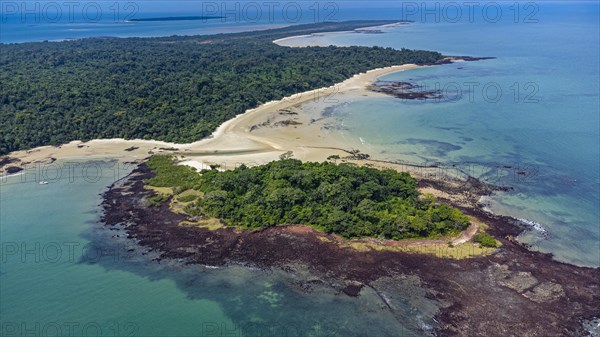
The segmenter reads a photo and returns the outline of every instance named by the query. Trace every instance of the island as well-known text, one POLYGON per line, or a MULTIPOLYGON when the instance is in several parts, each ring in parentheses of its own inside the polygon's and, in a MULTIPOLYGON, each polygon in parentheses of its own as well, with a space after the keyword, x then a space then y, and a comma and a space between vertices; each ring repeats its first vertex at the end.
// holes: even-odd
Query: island
POLYGON ((164 17, 148 18, 130 19, 127 21, 134 22, 147 22, 168 21, 195 21, 206 20, 223 19, 226 17, 220 16, 182 16, 180 17, 164 17))

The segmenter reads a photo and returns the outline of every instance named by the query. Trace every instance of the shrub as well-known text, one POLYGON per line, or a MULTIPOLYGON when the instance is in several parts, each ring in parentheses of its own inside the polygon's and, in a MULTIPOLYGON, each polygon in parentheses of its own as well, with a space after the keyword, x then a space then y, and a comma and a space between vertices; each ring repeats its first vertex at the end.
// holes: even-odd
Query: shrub
POLYGON ((148 199, 149 206, 152 207, 157 207, 161 205, 161 204, 169 199, 169 196, 164 194, 159 194, 155 196, 148 199))
POLYGON ((480 244, 481 246, 486 247, 490 247, 494 248, 498 246, 497 245, 496 241, 493 237, 486 233, 477 233, 474 237, 474 241, 480 244))

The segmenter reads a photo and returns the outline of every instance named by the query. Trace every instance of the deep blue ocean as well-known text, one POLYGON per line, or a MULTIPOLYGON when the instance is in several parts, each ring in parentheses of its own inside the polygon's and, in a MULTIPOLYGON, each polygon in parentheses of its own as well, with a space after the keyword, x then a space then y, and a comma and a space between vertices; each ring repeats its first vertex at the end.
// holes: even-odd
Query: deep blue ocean
MULTIPOLYGON (((415 23, 385 30, 384 34, 337 33, 309 39, 339 45, 373 45, 434 50, 450 55, 493 56, 497 59, 432 67, 388 75, 383 79, 408 81, 443 90, 449 100, 414 102, 385 97, 370 98, 339 95, 334 114, 347 129, 344 137, 358 138, 373 149, 372 156, 383 159, 456 165, 487 181, 511 186, 516 190, 486 199, 492 211, 531 221, 543 230, 530 230, 521 239, 555 255, 558 260, 589 266, 600 266, 600 69, 599 6, 597 2, 523 2, 511 3, 481 2, 471 11, 467 6, 416 2, 194 2, 190 1, 86 2, 5 2, 1 2, 0 43, 62 40, 99 36, 158 36, 207 34, 259 29, 328 20, 367 19, 408 19, 415 23), (181 16, 224 15, 228 20, 152 22, 132 22, 128 19, 181 16)), ((367 291, 360 298, 348 298, 324 286, 307 295, 293 286, 299 281, 312 278, 309 274, 289 275, 238 268, 183 267, 175 262, 153 263, 151 253, 116 254, 134 248, 125 240, 98 225, 100 195, 110 183, 126 175, 127 167, 116 171, 113 162, 88 164, 102 169, 102 174, 92 178, 70 170, 48 185, 39 185, 32 175, 0 179, 0 235, 1 239, 0 290, 1 335, 66 335, 68 330, 80 335, 183 336, 263 336, 278 335, 299 336, 425 336, 436 308, 413 283, 382 286, 387 299, 397 310, 390 314, 380 297, 367 291)))

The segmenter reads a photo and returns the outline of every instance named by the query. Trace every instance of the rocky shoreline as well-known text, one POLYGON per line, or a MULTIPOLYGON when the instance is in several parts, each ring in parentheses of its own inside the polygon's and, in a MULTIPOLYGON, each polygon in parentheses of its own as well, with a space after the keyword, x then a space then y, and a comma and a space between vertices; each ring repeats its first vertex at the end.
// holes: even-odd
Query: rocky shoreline
MULTIPOLYGON (((384 94, 405 100, 432 101, 440 102, 449 98, 444 96, 444 91, 437 88, 430 88, 426 86, 414 83, 403 81, 385 81, 379 80, 367 87, 368 90, 377 93, 384 94)), ((471 62, 485 60, 495 59, 495 57, 482 57, 460 56, 448 56, 434 63, 419 64, 429 66, 450 64, 458 62, 471 62)))
POLYGON ((373 288, 376 280, 405 276, 418 277, 428 296, 439 303, 441 310, 435 318, 438 323, 436 334, 442 336, 564 336, 585 335, 582 324, 583 320, 600 317, 600 308, 595 304, 600 303, 600 269, 584 268, 554 261, 551 255, 531 251, 513 238, 527 228, 514 219, 489 214, 475 204, 479 193, 489 193, 489 189, 473 180, 457 187, 433 180, 421 180, 419 185, 443 190, 451 195, 462 195, 468 202, 457 204, 450 198, 446 201, 491 226, 487 231, 502 243, 502 247, 490 255, 454 260, 431 255, 382 250, 361 251, 339 245, 333 236, 302 226, 285 226, 256 231, 245 231, 226 228, 211 230, 204 228, 179 226, 187 216, 171 212, 167 202, 158 207, 146 207, 146 200, 155 193, 144 188, 144 180, 154 175, 145 164, 141 164, 124 180, 114 184, 103 195, 103 223, 111 227, 124 224, 128 237, 160 254, 160 259, 180 259, 186 263, 216 266, 239 264, 267 269, 278 268, 294 273, 294 266, 303 265, 341 293, 351 296, 359 296, 364 286, 373 288))
POLYGON ((424 86, 413 83, 401 81, 377 81, 367 88, 370 90, 377 93, 381 93, 401 99, 410 100, 435 100, 439 101, 444 99, 442 90, 428 88, 424 86))

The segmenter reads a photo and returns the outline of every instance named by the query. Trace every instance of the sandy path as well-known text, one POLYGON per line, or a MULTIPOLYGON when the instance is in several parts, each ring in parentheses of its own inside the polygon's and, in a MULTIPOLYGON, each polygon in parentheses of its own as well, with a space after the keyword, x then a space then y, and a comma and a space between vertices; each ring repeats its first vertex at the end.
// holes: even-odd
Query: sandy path
POLYGON ((472 220, 470 225, 467 229, 467 230, 463 231, 460 237, 452 241, 452 244, 456 246, 467 242, 472 240, 473 237, 477 232, 479 228, 479 223, 476 221, 472 220))
MULTIPOLYGON (((427 239, 393 240, 360 239, 351 241, 356 242, 370 243, 393 247, 422 247, 439 245, 446 246, 448 245, 449 240, 439 239, 427 239)), ((479 223, 476 221, 472 221, 470 226, 457 237, 451 240, 453 246, 457 246, 465 243, 471 241, 473 237, 477 232, 479 228, 479 223)), ((339 241, 345 241, 341 237, 339 241)))

